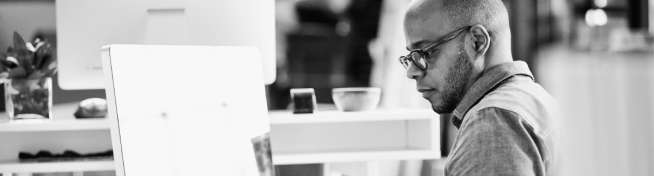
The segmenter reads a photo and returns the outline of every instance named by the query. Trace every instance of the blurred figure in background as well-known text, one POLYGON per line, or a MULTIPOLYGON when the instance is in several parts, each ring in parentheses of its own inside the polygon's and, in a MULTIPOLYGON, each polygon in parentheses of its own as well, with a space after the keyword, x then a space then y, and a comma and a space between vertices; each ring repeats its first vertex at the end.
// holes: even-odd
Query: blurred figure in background
POLYGON ((269 109, 287 109, 290 102, 289 89, 294 88, 303 88, 310 87, 315 89, 318 104, 332 104, 331 89, 341 87, 370 87, 370 77, 373 63, 368 47, 370 42, 377 37, 383 0, 277 0, 277 33, 278 73, 277 81, 272 85, 268 86, 269 94, 269 109))
POLYGON ((511 36, 507 11, 501 0, 417 0, 412 2, 405 17, 404 26, 408 55, 400 57, 400 61, 407 70, 407 76, 417 82, 417 89, 431 104, 434 111, 440 114, 453 114, 452 122, 459 132, 445 167, 445 175, 554 175, 559 153, 559 139, 556 121, 558 117, 556 101, 538 84, 534 82, 534 78, 526 63, 521 61, 513 61, 511 53, 511 36))
POLYGON ((350 31, 346 36, 347 40, 346 55, 347 74, 352 77, 352 83, 348 83, 348 86, 357 87, 365 87, 370 86, 370 79, 373 63, 368 47, 369 43, 376 38, 379 30, 380 13, 382 4, 382 0, 351 0, 344 14, 350 25, 350 31))

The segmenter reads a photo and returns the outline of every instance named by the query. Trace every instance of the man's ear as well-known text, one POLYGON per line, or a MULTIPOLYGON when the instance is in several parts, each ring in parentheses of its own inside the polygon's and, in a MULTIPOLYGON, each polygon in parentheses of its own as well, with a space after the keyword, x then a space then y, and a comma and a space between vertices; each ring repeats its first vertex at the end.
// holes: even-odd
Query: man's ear
POLYGON ((487 30, 481 25, 477 24, 478 25, 473 25, 470 29, 470 33, 472 36, 472 41, 471 39, 472 47, 473 51, 474 51, 476 56, 481 56, 485 55, 490 46, 491 39, 489 34, 487 30))

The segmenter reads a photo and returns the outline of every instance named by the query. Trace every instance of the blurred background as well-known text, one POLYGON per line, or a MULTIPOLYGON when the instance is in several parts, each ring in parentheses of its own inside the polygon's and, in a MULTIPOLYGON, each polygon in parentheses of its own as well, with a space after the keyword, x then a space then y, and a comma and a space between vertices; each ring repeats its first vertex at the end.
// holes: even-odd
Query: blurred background
MULTIPOLYGON (((648 0, 503 0, 509 12, 512 37, 512 49, 514 60, 521 60, 528 63, 538 82, 560 102, 562 113, 560 122, 563 152, 562 175, 654 175, 654 83, 654 54, 653 21, 654 1, 648 0)), ((288 88, 314 87, 319 103, 331 103, 330 89, 336 87, 363 86, 381 87, 383 91, 381 106, 392 108, 414 108, 429 107, 423 99, 415 93, 415 82, 406 79, 404 70, 396 61, 397 57, 406 53, 402 27, 402 16, 410 0, 278 0, 277 16, 278 22, 278 80, 270 87, 270 109, 282 109, 288 106, 288 88)), ((457 130, 449 122, 449 116, 444 115, 442 121, 443 156, 447 156, 457 130)), ((421 175, 440 174, 443 161, 425 161, 422 165, 421 175)))
MULTIPOLYGON (((654 36, 654 0, 503 0, 509 12, 512 36, 512 45, 514 60, 522 60, 528 63, 538 82, 559 101, 562 111, 560 122, 563 152, 562 175, 622 175, 645 176, 654 175, 654 36)), ((380 87, 383 91, 380 107, 389 108, 428 108, 429 104, 415 90, 415 83, 406 78, 404 68, 397 62, 397 57, 406 54, 401 20, 410 0, 276 0, 277 79, 274 84, 267 86, 269 110, 289 109, 290 88, 314 88, 320 108, 332 108, 331 89, 341 87, 380 87)), ((0 48, 6 48, 12 44, 11 36, 14 31, 21 33, 29 41, 40 35, 56 43, 55 0, 0 0, 0 48)), ((58 88, 55 75, 54 103, 74 102, 93 97, 106 97, 103 90, 66 91, 58 88)), ((447 115, 442 116, 442 153, 446 156, 457 130, 450 123, 447 115)), ((438 175, 442 168, 442 161, 421 161, 422 169, 416 172, 421 175, 438 175)), ((411 175, 407 172, 396 171, 387 175, 411 175)), ((4 109, 4 102, 0 101, 0 109, 4 109)))

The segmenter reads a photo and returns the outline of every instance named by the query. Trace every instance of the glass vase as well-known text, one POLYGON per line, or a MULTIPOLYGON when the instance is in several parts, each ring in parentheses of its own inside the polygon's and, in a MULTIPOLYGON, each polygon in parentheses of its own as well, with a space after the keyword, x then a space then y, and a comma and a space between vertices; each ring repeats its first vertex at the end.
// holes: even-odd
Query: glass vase
POLYGON ((5 84, 5 99, 6 111, 10 119, 11 120, 34 119, 50 120, 52 112, 52 81, 51 77, 44 77, 42 78, 13 79, 6 83, 5 84))

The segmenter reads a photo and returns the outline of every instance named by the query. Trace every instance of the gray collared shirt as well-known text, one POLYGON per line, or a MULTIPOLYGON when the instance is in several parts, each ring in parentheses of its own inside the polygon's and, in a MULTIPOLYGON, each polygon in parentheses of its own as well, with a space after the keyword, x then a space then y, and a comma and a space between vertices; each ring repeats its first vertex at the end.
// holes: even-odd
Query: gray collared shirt
POLYGON ((502 175, 515 175, 523 176, 534 175, 541 176, 554 175, 560 149, 558 127, 556 120, 558 116, 556 102, 540 85, 536 83, 526 63, 520 61, 516 61, 495 66, 484 73, 471 87, 453 113, 452 122, 459 130, 457 137, 453 145, 445 167, 445 176, 502 175))

